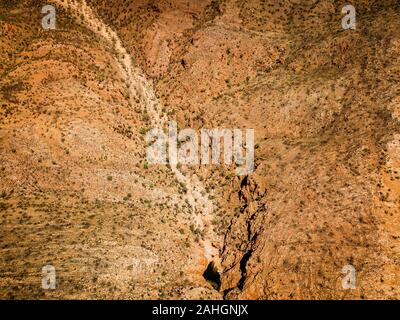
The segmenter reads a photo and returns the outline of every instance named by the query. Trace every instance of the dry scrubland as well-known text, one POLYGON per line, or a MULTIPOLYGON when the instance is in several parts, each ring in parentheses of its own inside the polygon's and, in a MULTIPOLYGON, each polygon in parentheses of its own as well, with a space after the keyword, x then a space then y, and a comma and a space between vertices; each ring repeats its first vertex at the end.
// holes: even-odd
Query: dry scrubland
POLYGON ((357 11, 357 30, 342 30, 341 24, 343 1, 171 0, 148 0, 124 1, 86 0, 94 16, 76 13, 82 1, 68 9, 68 1, 57 0, 57 31, 41 30, 41 1, 19 1, 3 0, 0 5, 0 182, 0 298, 215 298, 238 299, 400 298, 400 6, 397 1, 353 1, 357 11), (236 177, 234 167, 217 166, 176 168, 188 180, 187 184, 168 166, 146 165, 144 135, 159 119, 177 120, 180 128, 254 128, 256 137, 255 172, 247 177, 236 177), (57 290, 45 291, 40 287, 42 265, 52 263, 57 269, 57 290), (350 263, 357 269, 357 289, 349 291, 341 289, 341 268, 350 263), (212 260, 221 275, 220 286, 207 282, 201 275, 212 260), (108 39, 100 21, 115 31, 127 53, 120 52, 118 39, 108 39), (136 83, 143 73, 147 79, 132 87, 129 82, 136 83), (157 108, 148 107, 157 100, 157 108))

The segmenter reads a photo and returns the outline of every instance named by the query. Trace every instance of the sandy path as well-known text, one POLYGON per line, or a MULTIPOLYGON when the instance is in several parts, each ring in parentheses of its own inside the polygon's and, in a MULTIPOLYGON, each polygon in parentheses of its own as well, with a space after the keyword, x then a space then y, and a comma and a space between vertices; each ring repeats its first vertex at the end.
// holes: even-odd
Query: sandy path
MULTIPOLYGON (((152 84, 145 78, 140 69, 133 65, 131 57, 123 45, 118 35, 108 26, 94 14, 92 10, 87 4, 85 0, 67 0, 65 3, 60 0, 55 0, 55 3, 65 8, 69 8, 76 19, 83 15, 83 24, 94 33, 100 36, 112 45, 117 53, 115 58, 120 68, 129 89, 129 99, 133 105, 136 98, 143 102, 151 119, 151 123, 153 127, 164 128, 168 120, 166 116, 162 116, 162 107, 155 94, 152 84)), ((213 217, 213 205, 212 201, 208 199, 208 195, 205 191, 204 187, 199 180, 187 177, 178 169, 176 165, 171 165, 171 169, 175 175, 178 181, 185 184, 187 189, 187 199, 192 208, 193 217, 198 227, 202 228, 206 225, 211 225, 211 221, 213 217)), ((203 240, 204 254, 209 261, 214 256, 218 257, 218 250, 211 245, 211 240, 203 240)), ((208 228, 208 238, 215 239, 212 228, 208 228)))

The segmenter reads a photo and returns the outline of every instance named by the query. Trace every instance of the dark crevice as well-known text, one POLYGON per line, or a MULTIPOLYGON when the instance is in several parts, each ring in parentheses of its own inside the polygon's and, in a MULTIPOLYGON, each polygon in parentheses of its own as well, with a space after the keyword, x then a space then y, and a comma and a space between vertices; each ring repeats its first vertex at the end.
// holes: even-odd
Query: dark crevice
POLYGON ((203 276, 214 288, 215 289, 219 291, 221 284, 221 282, 220 275, 214 263, 215 262, 210 262, 207 267, 203 274, 203 276))
POLYGON ((246 273, 247 275, 246 268, 247 263, 251 256, 253 252, 253 249, 251 249, 245 253, 242 258, 240 262, 241 277, 238 283, 237 287, 241 290, 243 290, 244 285, 246 278, 246 273))

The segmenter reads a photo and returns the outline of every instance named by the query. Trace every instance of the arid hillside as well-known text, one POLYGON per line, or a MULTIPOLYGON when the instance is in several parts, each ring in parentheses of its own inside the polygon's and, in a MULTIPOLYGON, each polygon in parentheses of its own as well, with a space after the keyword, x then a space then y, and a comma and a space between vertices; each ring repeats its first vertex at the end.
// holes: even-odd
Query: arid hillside
POLYGON ((0 298, 180 298, 219 298, 220 296, 202 276, 208 262, 218 252, 211 246, 212 233, 208 219, 213 205, 210 193, 199 194, 199 188, 174 168, 163 166, 149 166, 146 162, 144 137, 146 128, 163 121, 161 115, 157 119, 158 105, 152 89, 123 50, 114 34, 83 5, 67 7, 60 3, 57 7, 57 30, 41 30, 41 3, 32 1, 20 2, 2 2, 1 11, 2 48, 1 53, 1 199, 0 298), (46 291, 41 288, 42 267, 48 264, 54 265, 57 273, 57 290, 46 291))
POLYGON ((1 51, 0 108, 0 298, 130 298, 265 299, 349 299, 400 298, 400 4, 396 0, 351 2, 356 9, 356 28, 344 30, 341 23, 344 1, 320 0, 271 1, 253 0, 53 0, 57 13, 56 30, 42 30, 42 1, 3 1, 0 5, 1 51), (200 128, 255 129, 255 171, 247 176, 236 176, 234 165, 155 165, 146 163, 146 132, 153 127, 165 128, 168 121, 177 120, 179 128, 200 128), (42 290, 41 267, 51 263, 57 270, 57 290, 42 290), (356 272, 356 289, 342 288, 342 267, 352 265, 356 272), (202 275, 212 261, 221 278, 214 283, 202 275))

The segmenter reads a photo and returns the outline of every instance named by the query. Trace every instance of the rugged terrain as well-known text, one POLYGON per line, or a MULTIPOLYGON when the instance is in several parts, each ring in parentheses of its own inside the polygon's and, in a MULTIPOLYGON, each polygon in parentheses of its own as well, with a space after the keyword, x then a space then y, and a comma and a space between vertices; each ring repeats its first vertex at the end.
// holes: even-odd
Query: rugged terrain
POLYGON ((341 26, 343 1, 173 0, 121 0, 53 1, 57 11, 57 30, 42 30, 41 1, 4 1, 0 5, 1 46, 0 113, 0 298, 83 298, 322 299, 400 298, 400 266, 400 6, 397 1, 356 1, 357 29, 344 31, 341 26), (234 166, 196 166, 148 165, 144 135, 152 127, 165 127, 168 120, 176 120, 180 128, 255 128, 255 172, 245 177, 236 176, 234 166), (49 291, 41 289, 41 268, 50 262, 57 270, 57 290, 49 291), (353 264, 357 274, 356 290, 342 290, 342 266, 353 264), (202 275, 211 261, 220 274, 220 284, 207 282, 202 275))

